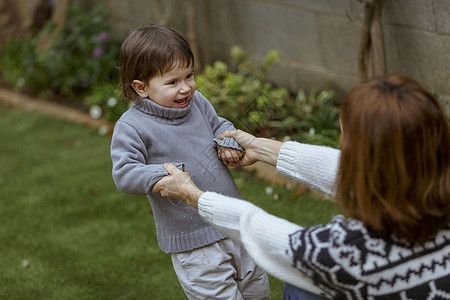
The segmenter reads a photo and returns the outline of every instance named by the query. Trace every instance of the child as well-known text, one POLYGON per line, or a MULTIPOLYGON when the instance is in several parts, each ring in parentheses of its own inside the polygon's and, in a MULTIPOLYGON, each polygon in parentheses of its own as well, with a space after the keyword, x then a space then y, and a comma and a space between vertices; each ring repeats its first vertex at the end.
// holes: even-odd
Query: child
POLYGON ((159 246, 165 253, 171 253, 174 269, 188 299, 268 299, 270 292, 266 273, 255 264, 242 246, 224 236, 212 226, 203 221, 196 210, 177 200, 166 198, 151 192, 154 184, 168 173, 164 168, 164 163, 171 162, 181 169, 186 168, 200 188, 241 198, 231 175, 220 158, 242 156, 239 144, 231 138, 224 141, 214 139, 220 134, 235 127, 229 122, 218 116, 209 101, 197 91, 193 73, 194 59, 189 45, 186 40, 173 30, 157 25, 140 26, 130 33, 123 42, 120 55, 120 79, 124 96, 134 102, 116 124, 112 138, 111 151, 114 181, 119 190, 130 194, 147 195, 152 208, 156 226, 159 246), (216 146, 220 148, 222 157, 218 157, 216 146))

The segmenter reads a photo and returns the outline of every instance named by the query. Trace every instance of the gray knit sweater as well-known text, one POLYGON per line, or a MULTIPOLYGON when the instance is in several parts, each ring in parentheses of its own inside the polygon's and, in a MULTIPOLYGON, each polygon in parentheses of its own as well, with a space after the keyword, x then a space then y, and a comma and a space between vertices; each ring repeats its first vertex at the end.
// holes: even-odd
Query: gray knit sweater
MULTIPOLYGON (((152 208, 157 231, 157 237, 160 248, 167 253, 184 252, 207 245, 224 238, 224 236, 210 225, 203 221, 196 210, 177 200, 166 198, 151 192, 153 185, 167 173, 163 167, 163 163, 174 163, 178 168, 186 167, 198 187, 203 190, 217 192, 225 195, 241 198, 228 169, 218 157, 213 138, 226 130, 234 130, 233 124, 218 116, 210 102, 197 91, 186 108, 169 108, 161 106, 147 99, 138 99, 121 117, 115 125, 111 146, 111 155, 113 166, 112 176, 118 189, 123 192, 136 195, 147 195, 152 208)), ((222 142, 229 147, 240 147, 233 139, 222 142)))

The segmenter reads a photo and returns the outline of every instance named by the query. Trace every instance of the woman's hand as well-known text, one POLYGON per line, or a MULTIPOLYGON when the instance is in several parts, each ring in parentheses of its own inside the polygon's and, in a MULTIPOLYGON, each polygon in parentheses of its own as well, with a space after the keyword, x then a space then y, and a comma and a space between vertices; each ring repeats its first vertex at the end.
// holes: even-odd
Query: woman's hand
POLYGON ((164 164, 164 168, 169 172, 169 175, 165 176, 155 184, 152 190, 153 193, 161 193, 162 196, 176 199, 180 200, 193 207, 198 209, 198 200, 204 192, 198 189, 188 172, 181 172, 178 168, 171 164, 164 164))
POLYGON ((247 166, 252 164, 256 162, 256 161, 260 161, 276 166, 279 151, 281 147, 282 143, 278 141, 264 138, 258 138, 246 132, 239 130, 234 131, 226 131, 218 136, 219 140, 228 137, 234 138, 244 149, 246 151, 239 161, 236 162, 235 160, 231 161, 228 165, 233 166, 247 166))

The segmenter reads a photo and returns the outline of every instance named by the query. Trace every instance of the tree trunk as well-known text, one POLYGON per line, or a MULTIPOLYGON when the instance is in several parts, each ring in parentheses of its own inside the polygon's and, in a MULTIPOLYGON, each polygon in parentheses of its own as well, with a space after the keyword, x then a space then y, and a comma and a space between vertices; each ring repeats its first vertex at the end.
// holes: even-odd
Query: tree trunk
POLYGON ((382 0, 357 0, 361 2, 364 8, 364 18, 362 26, 361 36, 358 55, 358 70, 360 81, 363 82, 375 76, 381 76, 386 73, 384 45, 381 17, 381 12, 382 0))
POLYGON ((171 15, 174 10, 177 3, 177 0, 171 0, 167 1, 161 0, 157 0, 156 2, 155 9, 156 13, 155 13, 158 25, 159 24, 165 26, 169 23, 171 15), (163 9, 164 4, 162 3, 166 3, 166 7, 163 9))
POLYGON ((55 2, 52 16, 51 20, 56 26, 51 32, 41 37, 38 47, 40 51, 48 51, 51 47, 55 38, 62 29, 66 20, 66 11, 71 3, 71 0, 59 0, 55 2))
POLYGON ((194 57, 194 59, 196 63, 195 67, 196 71, 201 70, 201 65, 202 65, 199 58, 198 47, 197 36, 195 28, 196 20, 196 13, 195 0, 189 0, 188 17, 188 31, 187 35, 194 57))
POLYGON ((7 39, 12 36, 16 36, 22 33, 23 30, 22 25, 22 20, 20 12, 17 1, 11 0, 0 0, 0 44, 7 39))
POLYGON ((386 74, 385 52, 384 45, 384 39, 381 20, 381 0, 378 0, 378 5, 376 5, 374 9, 374 13, 370 30, 371 30, 372 45, 373 63, 373 76, 382 76, 386 74))

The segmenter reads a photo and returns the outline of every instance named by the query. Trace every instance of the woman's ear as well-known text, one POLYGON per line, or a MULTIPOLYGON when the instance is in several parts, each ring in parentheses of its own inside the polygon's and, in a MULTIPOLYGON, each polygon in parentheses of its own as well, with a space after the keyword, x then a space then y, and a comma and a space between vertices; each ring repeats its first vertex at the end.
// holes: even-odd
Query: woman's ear
POLYGON ((139 80, 133 80, 133 81, 131 84, 131 85, 135 91, 140 97, 144 98, 148 98, 149 95, 148 94, 147 89, 145 83, 139 80))

